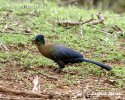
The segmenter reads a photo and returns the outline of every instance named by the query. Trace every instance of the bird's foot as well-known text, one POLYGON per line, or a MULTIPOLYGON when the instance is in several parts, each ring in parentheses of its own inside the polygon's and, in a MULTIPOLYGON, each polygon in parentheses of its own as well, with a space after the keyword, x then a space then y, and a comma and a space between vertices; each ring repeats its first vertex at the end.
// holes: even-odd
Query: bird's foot
POLYGON ((62 71, 63 70, 59 68, 55 68, 53 71, 57 73, 61 73, 62 71))

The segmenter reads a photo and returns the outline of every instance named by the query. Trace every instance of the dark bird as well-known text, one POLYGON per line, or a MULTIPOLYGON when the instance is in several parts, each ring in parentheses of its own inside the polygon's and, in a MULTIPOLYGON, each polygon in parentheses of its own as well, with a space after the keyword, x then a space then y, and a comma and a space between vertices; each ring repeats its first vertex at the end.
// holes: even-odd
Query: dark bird
MULTIPOLYGON (((91 60, 84 58, 85 57, 78 52, 64 46, 59 44, 49 43, 45 43, 44 37, 43 35, 40 35, 36 36, 35 40, 31 41, 36 44, 40 53, 44 56, 52 60, 59 65, 58 71, 60 71, 64 68, 66 67, 64 66, 70 63, 72 64, 74 63, 89 62, 89 63, 96 64, 98 66, 99 66, 103 69, 105 69, 109 71, 112 69, 111 67, 102 63, 91 60)), ((54 70, 57 71, 57 68, 54 70)))

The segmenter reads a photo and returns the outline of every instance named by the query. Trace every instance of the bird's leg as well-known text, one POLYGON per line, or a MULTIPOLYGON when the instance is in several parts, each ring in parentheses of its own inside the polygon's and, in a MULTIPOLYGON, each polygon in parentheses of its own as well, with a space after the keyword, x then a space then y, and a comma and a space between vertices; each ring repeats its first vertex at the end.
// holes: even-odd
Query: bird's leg
POLYGON ((57 73, 61 73, 63 69, 64 68, 58 68, 55 72, 57 73))
POLYGON ((55 68, 53 71, 53 72, 60 73, 62 72, 63 68, 62 68, 58 67, 60 68, 55 68))
POLYGON ((59 66, 59 68, 55 68, 54 71, 54 72, 58 73, 62 72, 62 70, 65 66, 64 62, 60 61, 56 61, 56 62, 59 66))

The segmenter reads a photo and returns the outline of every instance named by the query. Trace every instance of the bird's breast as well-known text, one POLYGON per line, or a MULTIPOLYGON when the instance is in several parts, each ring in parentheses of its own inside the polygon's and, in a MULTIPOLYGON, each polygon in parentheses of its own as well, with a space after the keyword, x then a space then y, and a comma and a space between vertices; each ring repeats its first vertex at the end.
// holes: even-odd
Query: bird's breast
POLYGON ((51 59, 51 49, 52 49, 51 45, 45 45, 43 46, 38 46, 38 49, 41 54, 46 57, 51 59))

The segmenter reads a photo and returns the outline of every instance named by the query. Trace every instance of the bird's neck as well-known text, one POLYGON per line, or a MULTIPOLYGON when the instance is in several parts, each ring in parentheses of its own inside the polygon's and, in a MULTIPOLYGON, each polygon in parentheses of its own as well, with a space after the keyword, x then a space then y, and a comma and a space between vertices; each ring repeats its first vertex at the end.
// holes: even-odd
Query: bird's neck
POLYGON ((44 48, 45 44, 39 44, 37 45, 39 50, 43 48, 44 48))

